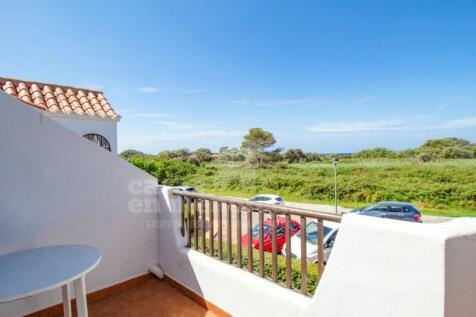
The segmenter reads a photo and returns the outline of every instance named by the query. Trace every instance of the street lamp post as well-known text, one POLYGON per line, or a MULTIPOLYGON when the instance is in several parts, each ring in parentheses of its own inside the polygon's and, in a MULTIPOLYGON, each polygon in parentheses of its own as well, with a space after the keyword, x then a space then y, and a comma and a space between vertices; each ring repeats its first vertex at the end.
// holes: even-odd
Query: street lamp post
POLYGON ((335 213, 338 214, 337 197, 337 168, 338 158, 336 157, 335 156, 332 160, 332 162, 334 166, 334 191, 335 209, 335 213))

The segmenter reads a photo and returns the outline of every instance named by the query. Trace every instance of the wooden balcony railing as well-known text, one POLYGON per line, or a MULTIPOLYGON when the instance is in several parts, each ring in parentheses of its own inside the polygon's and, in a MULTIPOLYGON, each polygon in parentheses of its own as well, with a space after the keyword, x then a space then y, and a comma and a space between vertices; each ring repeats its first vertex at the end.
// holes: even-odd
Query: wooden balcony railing
POLYGON ((339 215, 297 208, 256 203, 243 200, 181 191, 173 191, 174 195, 180 196, 182 200, 181 218, 182 224, 181 232, 187 239, 187 246, 217 259, 231 264, 291 289, 299 289, 302 294, 309 295, 315 290, 319 277, 324 270, 325 265, 324 256, 324 221, 340 222, 342 217, 339 215), (306 226, 309 219, 315 219, 317 223, 317 260, 315 264, 307 262, 306 226), (291 253, 291 222, 297 221, 300 225, 301 236, 300 249, 301 259, 293 259, 291 253), (285 256, 278 254, 277 230, 279 217, 284 217, 285 256), (265 252, 265 222, 271 225, 271 252, 265 252), (253 245, 253 225, 258 225, 258 246, 253 245), (247 234, 246 245, 242 245, 242 233, 247 234), (308 274, 309 270, 313 270, 312 279, 308 274))

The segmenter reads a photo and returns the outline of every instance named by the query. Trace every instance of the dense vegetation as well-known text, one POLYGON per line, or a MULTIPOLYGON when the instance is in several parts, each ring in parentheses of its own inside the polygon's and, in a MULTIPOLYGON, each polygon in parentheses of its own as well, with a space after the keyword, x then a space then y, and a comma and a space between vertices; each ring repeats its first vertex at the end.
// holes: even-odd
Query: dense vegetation
POLYGON ((455 138, 442 138, 444 139, 429 140, 419 147, 415 149, 411 149, 400 151, 394 151, 384 148, 379 148, 364 150, 354 154, 352 158, 365 159, 389 158, 391 159, 416 158, 423 162, 434 161, 440 159, 469 159, 476 158, 476 145, 471 143, 467 140, 455 138))
POLYGON ((129 157, 129 162, 141 169, 156 177, 159 184, 174 186, 182 185, 191 174, 195 173, 196 167, 190 164, 176 160, 158 157, 129 157))
MULTIPOLYGON (((125 151, 121 155, 135 165, 157 177, 160 183, 168 185, 192 185, 205 192, 238 196, 247 196, 263 192, 280 194, 288 200, 298 201, 329 202, 333 200, 333 166, 330 162, 333 156, 314 153, 305 153, 299 149, 290 149, 285 152, 281 149, 264 150, 276 141, 268 132, 252 129, 243 142, 241 149, 224 147, 217 153, 202 148, 193 152, 187 149, 164 151, 156 155, 148 155, 132 150, 125 151)), ((393 151, 383 148, 364 150, 354 154, 340 157, 338 172, 339 202, 347 206, 358 206, 383 200, 394 200, 411 202, 423 209, 427 213, 453 216, 476 215, 476 153, 476 145, 465 140, 454 138, 447 138, 436 140, 429 140, 420 147, 403 151, 393 151)))
MULTIPOLYGON (((410 201, 429 213, 454 216, 476 214, 476 160, 450 160, 427 163, 421 163, 415 160, 361 160, 349 159, 338 164, 339 201, 348 206, 357 206, 384 200, 410 201)), ((189 178, 189 182, 203 191, 219 194, 246 196, 265 192, 279 194, 291 201, 331 202, 334 198, 333 185, 333 166, 328 163, 308 163, 282 164, 264 169, 254 169, 243 163, 214 163, 201 168, 189 178)))

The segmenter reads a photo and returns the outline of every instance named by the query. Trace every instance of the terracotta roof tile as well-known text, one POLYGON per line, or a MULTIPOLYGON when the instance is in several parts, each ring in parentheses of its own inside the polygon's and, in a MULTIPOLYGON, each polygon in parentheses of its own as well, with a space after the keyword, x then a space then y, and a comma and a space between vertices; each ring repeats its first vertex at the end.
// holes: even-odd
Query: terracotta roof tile
POLYGON ((20 80, 16 79, 0 77, 0 89, 9 94, 31 105, 49 112, 58 113, 62 113, 66 115, 73 113, 77 115, 84 116, 114 119, 120 118, 106 99, 101 91, 71 87, 67 86, 20 80))

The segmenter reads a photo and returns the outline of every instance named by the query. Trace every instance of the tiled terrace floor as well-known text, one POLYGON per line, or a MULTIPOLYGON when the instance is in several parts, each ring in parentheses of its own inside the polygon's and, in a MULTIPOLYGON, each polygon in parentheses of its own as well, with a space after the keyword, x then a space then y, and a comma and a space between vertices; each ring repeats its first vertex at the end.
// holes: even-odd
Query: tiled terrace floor
POLYGON ((204 308, 185 296, 165 282, 156 279, 152 279, 116 295, 111 296, 91 303, 89 303, 89 316, 92 317, 156 317, 216 317, 216 315, 204 308))

